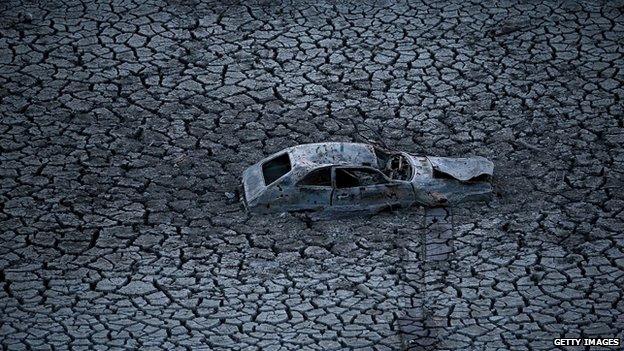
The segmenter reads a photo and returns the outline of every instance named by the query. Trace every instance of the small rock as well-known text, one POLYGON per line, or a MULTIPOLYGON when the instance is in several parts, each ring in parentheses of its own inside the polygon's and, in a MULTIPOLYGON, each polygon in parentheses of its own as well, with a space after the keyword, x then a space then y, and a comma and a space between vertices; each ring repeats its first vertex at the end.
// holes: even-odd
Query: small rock
POLYGON ((228 204, 232 204, 236 202, 237 201, 237 197, 235 193, 229 192, 225 192, 224 194, 226 198, 226 203, 228 204))

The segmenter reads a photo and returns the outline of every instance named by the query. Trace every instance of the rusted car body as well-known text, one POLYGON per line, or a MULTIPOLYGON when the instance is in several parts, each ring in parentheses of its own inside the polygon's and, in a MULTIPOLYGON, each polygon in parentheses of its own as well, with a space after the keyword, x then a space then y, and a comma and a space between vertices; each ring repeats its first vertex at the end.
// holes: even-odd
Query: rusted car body
POLYGON ((483 157, 457 158, 418 156, 403 152, 388 151, 368 144, 339 142, 329 142, 294 146, 274 154, 247 168, 243 173, 241 197, 247 211, 258 213, 270 212, 345 211, 367 211, 374 212, 392 208, 416 205, 431 206, 444 206, 467 201, 488 199, 492 190, 490 181, 493 173, 493 163, 483 157))

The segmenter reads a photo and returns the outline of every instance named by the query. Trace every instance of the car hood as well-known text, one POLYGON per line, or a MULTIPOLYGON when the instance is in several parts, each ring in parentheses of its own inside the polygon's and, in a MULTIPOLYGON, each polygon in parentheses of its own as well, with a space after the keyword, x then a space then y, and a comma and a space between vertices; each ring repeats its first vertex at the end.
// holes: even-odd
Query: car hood
POLYGON ((484 157, 478 156, 467 158, 428 157, 427 158, 434 170, 445 174, 460 181, 467 181, 482 176, 492 176, 494 168, 493 163, 484 157))

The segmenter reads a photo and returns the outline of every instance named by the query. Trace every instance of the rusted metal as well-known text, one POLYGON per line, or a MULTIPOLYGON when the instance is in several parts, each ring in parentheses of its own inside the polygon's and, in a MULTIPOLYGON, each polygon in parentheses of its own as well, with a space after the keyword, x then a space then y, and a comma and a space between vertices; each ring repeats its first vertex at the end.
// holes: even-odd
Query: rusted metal
POLYGON ((251 212, 363 211, 374 212, 390 208, 416 205, 433 206, 444 206, 472 200, 483 200, 489 198, 492 190, 490 180, 493 173, 493 163, 484 157, 453 158, 412 155, 404 152, 389 151, 367 144, 330 142, 294 146, 274 154, 247 168, 243 173, 241 197, 246 209, 251 212))

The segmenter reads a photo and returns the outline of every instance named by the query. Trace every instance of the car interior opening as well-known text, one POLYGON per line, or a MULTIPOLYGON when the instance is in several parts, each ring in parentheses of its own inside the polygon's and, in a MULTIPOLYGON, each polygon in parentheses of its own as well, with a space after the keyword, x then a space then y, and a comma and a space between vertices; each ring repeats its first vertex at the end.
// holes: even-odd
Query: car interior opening
POLYGON ((265 185, 269 185, 284 175, 288 173, 291 169, 291 164, 290 159, 287 153, 285 153, 266 162, 262 165, 262 169, 265 185))

